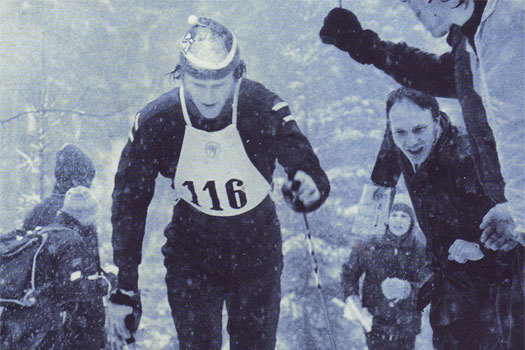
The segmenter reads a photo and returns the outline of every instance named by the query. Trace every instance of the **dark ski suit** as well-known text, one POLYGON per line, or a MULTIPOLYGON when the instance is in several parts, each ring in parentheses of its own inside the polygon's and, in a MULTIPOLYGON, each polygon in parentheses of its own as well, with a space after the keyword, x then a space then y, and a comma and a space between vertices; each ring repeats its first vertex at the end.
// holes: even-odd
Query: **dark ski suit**
MULTIPOLYGON (((183 200, 178 201, 173 208, 173 216, 164 233, 167 239, 162 251, 167 269, 166 280, 169 300, 180 343, 181 349, 220 349, 222 306, 224 300, 228 309, 228 329, 232 349, 271 349, 275 347, 280 298, 280 277, 282 269, 281 234, 274 204, 269 196, 248 212, 236 216, 218 217, 202 213, 183 200)), ((119 268, 119 287, 129 290, 136 290, 147 209, 153 196, 156 176, 160 173, 165 177, 174 179, 185 132, 185 122, 182 114, 178 87, 147 105, 139 114, 129 140, 122 153, 115 181, 112 210, 114 261, 119 268)), ((244 79, 240 87, 237 128, 250 161, 270 184, 277 159, 289 175, 301 169, 312 177, 321 193, 317 208, 329 194, 329 182, 309 143, 292 119, 289 108, 281 99, 258 83, 244 79)), ((212 120, 204 120, 191 101, 186 99, 189 115, 194 128, 210 132, 222 129, 231 124, 231 101, 227 102, 219 116, 212 120)))

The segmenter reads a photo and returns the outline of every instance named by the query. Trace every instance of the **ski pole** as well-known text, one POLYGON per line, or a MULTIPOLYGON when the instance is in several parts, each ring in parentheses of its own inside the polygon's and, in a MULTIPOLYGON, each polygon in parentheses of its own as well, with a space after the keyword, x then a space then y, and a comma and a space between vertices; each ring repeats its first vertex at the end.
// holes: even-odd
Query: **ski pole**
POLYGON ((303 212, 303 216, 305 227, 305 239, 308 251, 312 262, 314 278, 321 302, 321 305, 327 326, 332 350, 336 350, 336 345, 335 340, 331 326, 327 307, 326 306, 325 297, 323 292, 319 273, 319 269, 317 259, 314 252, 310 229, 306 214, 307 213, 303 212))

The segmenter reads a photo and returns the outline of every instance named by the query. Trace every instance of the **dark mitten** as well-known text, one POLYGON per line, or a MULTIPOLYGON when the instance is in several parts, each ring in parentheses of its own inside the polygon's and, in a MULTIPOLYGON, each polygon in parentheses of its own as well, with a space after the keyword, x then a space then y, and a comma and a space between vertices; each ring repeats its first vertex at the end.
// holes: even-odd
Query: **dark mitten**
POLYGON ((319 34, 323 43, 334 45, 341 50, 349 52, 349 51, 353 51, 352 45, 353 46, 357 40, 356 39, 362 31, 361 25, 357 17, 352 12, 342 8, 333 8, 324 19, 324 24, 319 34))
POLYGON ((324 24, 320 32, 320 36, 323 43, 335 45, 341 50, 348 52, 351 57, 360 64, 374 64, 378 66, 383 66, 385 58, 385 42, 381 41, 376 33, 370 29, 363 30, 357 17, 351 12, 345 9, 339 8, 335 8, 325 17, 324 24))

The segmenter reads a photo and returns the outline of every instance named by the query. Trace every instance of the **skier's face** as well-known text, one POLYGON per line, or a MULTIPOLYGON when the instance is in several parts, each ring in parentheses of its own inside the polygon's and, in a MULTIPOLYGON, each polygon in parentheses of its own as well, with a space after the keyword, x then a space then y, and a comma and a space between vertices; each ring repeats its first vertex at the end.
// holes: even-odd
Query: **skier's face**
POLYGON ((411 222, 411 218, 407 212, 401 211, 394 211, 390 213, 388 224, 388 229, 396 236, 401 236, 407 233, 410 227, 411 222))
POLYGON ((219 79, 198 79, 188 74, 184 74, 183 81, 184 88, 189 94, 189 96, 204 118, 209 119, 214 119, 219 115, 227 101, 232 97, 235 86, 235 81, 232 71, 226 76, 219 79))
POLYGON ((411 102, 406 100, 402 100, 393 105, 389 113, 390 125, 394 141, 396 145, 405 155, 413 165, 418 165, 425 161, 431 152, 440 129, 439 122, 433 120, 431 110, 427 109, 423 109, 411 102))
POLYGON ((461 25, 472 15, 473 6, 463 4, 458 7, 459 0, 451 0, 447 1, 439 0, 400 0, 408 5, 427 30, 431 33, 433 37, 438 38, 447 34, 452 24, 455 23, 461 25))

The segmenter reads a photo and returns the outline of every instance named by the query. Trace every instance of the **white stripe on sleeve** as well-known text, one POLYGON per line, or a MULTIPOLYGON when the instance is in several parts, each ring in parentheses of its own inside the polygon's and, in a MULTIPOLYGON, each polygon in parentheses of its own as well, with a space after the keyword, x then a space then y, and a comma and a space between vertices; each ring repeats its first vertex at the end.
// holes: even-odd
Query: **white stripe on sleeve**
POLYGON ((285 107, 288 107, 288 103, 284 102, 280 102, 278 103, 272 107, 272 111, 277 111, 285 107))
POLYGON ((133 127, 134 131, 138 130, 138 128, 139 124, 138 126, 139 121, 140 113, 137 113, 135 117, 134 125, 133 127))

